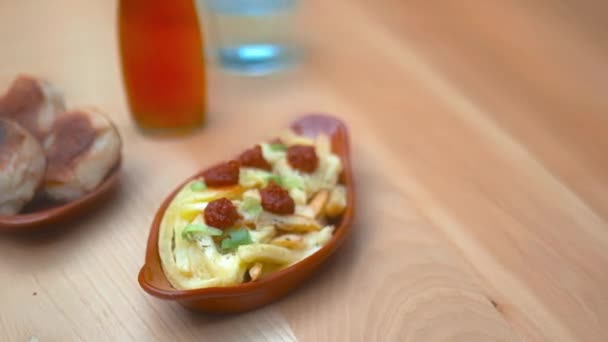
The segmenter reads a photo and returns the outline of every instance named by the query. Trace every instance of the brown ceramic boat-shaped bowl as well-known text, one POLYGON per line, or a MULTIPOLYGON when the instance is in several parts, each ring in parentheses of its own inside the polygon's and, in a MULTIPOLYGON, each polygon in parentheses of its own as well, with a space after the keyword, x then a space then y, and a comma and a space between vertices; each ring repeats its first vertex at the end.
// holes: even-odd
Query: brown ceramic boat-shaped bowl
POLYGON ((179 290, 172 287, 163 273, 158 250, 158 242, 160 223, 166 209, 177 192, 189 181, 200 176, 200 173, 194 175, 175 189, 163 203, 157 212, 152 225, 148 241, 145 263, 139 274, 139 283, 146 292, 161 299, 173 300, 189 308, 212 313, 234 313, 255 309, 274 301, 287 294, 309 277, 343 242, 351 230, 350 224, 353 216, 354 195, 353 182, 349 150, 348 133, 344 124, 336 118, 320 115, 309 115, 296 120, 291 127, 296 133, 313 137, 321 133, 325 133, 331 137, 333 151, 341 157, 344 169, 342 180, 348 189, 347 196, 347 208, 340 221, 331 240, 316 253, 287 268, 270 274, 260 280, 227 287, 216 287, 186 290, 179 290))
POLYGON ((53 224, 65 221, 83 215, 94 206, 98 204, 107 196, 119 180, 120 159, 116 166, 110 172, 99 186, 91 192, 80 198, 71 202, 65 203, 39 203, 28 209, 26 213, 14 215, 0 215, 0 232, 26 232, 54 227, 53 224))

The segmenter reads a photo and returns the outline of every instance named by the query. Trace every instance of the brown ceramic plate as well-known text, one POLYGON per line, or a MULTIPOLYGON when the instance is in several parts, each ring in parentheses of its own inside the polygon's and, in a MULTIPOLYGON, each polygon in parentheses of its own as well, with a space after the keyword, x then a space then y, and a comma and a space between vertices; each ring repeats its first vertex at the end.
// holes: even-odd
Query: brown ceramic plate
POLYGON ((0 231, 15 232, 23 232, 36 230, 50 228, 52 224, 71 219, 83 215, 95 205, 99 203, 110 191, 118 181, 121 162, 120 159, 116 166, 110 172, 103 182, 93 191, 78 199, 67 203, 37 203, 32 206, 26 207, 25 213, 14 215, 0 215, 0 231))
POLYGON ((157 212, 152 225, 148 241, 145 262, 140 271, 138 280, 141 286, 147 293, 162 299, 173 300, 187 307, 207 312, 218 313, 234 313, 255 309, 274 301, 285 295, 295 288, 311 275, 343 242, 351 230, 350 224, 353 216, 354 194, 347 128, 341 121, 333 117, 321 115, 307 115, 295 121, 291 126, 294 131, 300 134, 313 137, 321 133, 325 133, 331 137, 333 151, 341 157, 344 169, 342 180, 348 189, 347 196, 347 208, 339 223, 331 240, 316 253, 287 268, 270 274, 260 280, 227 287, 216 287, 186 290, 179 290, 172 287, 166 277, 163 271, 158 250, 158 239, 161 220, 166 209, 178 191, 188 182, 200 176, 200 172, 194 175, 176 188, 164 201, 157 212))

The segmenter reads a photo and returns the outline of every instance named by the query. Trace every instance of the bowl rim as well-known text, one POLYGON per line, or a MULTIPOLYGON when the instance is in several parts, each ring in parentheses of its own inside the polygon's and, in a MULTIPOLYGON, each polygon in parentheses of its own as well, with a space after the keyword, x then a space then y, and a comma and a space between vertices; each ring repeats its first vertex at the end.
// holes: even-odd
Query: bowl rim
MULTIPOLYGON (((333 125, 335 132, 327 132, 332 140, 337 133, 342 144, 342 151, 339 155, 343 164, 343 182, 347 189, 347 206, 340 222, 330 240, 316 252, 288 267, 270 274, 256 281, 227 286, 222 286, 192 289, 165 289, 159 288, 149 283, 145 275, 150 263, 158 262, 161 271, 154 274, 168 281, 162 269, 158 247, 158 239, 160 228, 160 223, 168 206, 181 188, 190 181, 200 176, 204 170, 199 171, 182 182, 168 195, 157 210, 151 226, 146 249, 145 262, 138 273, 138 281, 140 285, 148 294, 162 299, 181 300, 188 300, 208 298, 235 297, 263 290, 276 280, 282 278, 291 273, 302 272, 315 267, 320 264, 340 247, 350 232, 354 209, 354 188, 352 170, 350 158, 350 146, 348 130, 345 124, 338 118, 324 114, 307 114, 296 119, 290 124, 290 129, 297 131, 299 126, 310 121, 313 125, 323 123, 333 125)), ((320 129, 317 133, 321 133, 320 129)))
POLYGON ((50 224, 65 217, 78 214, 78 209, 85 209, 86 206, 93 203, 97 199, 109 192, 119 180, 120 170, 122 163, 122 155, 118 160, 98 186, 90 192, 75 200, 63 204, 25 214, 7 215, 0 215, 0 232, 18 232, 29 231, 34 229, 49 228, 50 224))

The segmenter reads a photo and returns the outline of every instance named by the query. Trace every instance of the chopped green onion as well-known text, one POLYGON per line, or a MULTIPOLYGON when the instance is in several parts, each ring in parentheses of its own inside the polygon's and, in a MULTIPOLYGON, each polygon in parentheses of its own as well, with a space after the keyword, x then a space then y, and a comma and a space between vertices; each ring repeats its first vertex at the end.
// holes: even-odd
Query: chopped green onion
POLYGON ((254 187, 259 185, 263 185, 267 183, 269 178, 273 176, 272 173, 263 170, 246 168, 241 168, 239 175, 239 182, 241 186, 248 187, 254 187))
POLYGON ((253 216, 257 216, 263 210, 259 200, 251 197, 245 197, 242 203, 242 210, 249 215, 253 216))
POLYGON ((268 182, 272 181, 278 185, 283 185, 283 180, 281 176, 267 171, 257 169, 243 168, 239 172, 239 182, 242 186, 247 187, 265 186, 268 182))
POLYGON ((222 250, 226 251, 233 250, 237 248, 241 245, 245 245, 253 243, 248 229, 244 228, 241 228, 236 230, 232 230, 228 232, 229 236, 223 240, 220 246, 222 250))
POLYGON ((201 181, 194 181, 190 186, 190 188, 192 191, 199 192, 204 190, 208 188, 207 187, 205 183, 201 181))
POLYGON ((283 180, 281 176, 272 174, 267 177, 267 181, 269 182, 272 181, 278 185, 282 185, 283 184, 283 180))
POLYGON ((227 239, 222 240, 221 245, 222 246, 220 246, 223 251, 228 251, 236 249, 238 246, 229 238, 225 238, 227 239))
POLYGON ((182 238, 189 240, 194 240, 196 234, 199 234, 211 236, 219 236, 223 234, 222 230, 212 227, 206 226, 208 225, 197 223, 199 224, 190 224, 186 226, 182 232, 182 238))
POLYGON ((240 244, 248 244, 252 243, 251 236, 250 238, 249 230, 245 228, 241 228, 239 229, 230 231, 229 234, 231 239, 237 243, 240 244))
POLYGON ((301 177, 295 176, 286 175, 282 177, 282 181, 280 185, 290 190, 296 188, 303 188, 304 185, 301 177))
POLYGON ((286 151, 287 149, 287 148, 284 144, 278 143, 273 143, 268 145, 271 151, 275 152, 279 152, 286 151))

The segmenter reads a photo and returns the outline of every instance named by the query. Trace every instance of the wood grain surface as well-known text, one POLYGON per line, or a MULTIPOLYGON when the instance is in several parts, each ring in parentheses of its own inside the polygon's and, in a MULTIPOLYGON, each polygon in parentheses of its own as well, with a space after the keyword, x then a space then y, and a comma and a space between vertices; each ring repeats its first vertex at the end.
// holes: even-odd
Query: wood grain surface
POLYGON ((124 166, 120 189, 109 202, 86 217, 39 236, 0 236, 0 341, 261 341, 493 341, 608 341, 608 66, 608 3, 600 1, 482 1, 320 0, 302 1, 299 25, 308 54, 299 68, 267 78, 242 78, 211 69, 209 79, 210 114, 206 128, 184 139, 155 139, 140 135, 129 118, 118 64, 115 2, 103 0, 0 1, 0 74, 4 86, 18 71, 44 76, 64 90, 69 106, 96 105, 112 115, 125 139, 124 166), (279 130, 300 113, 313 111, 333 113, 348 122, 353 136, 353 156, 358 192, 358 212, 354 235, 321 272, 289 297, 260 310, 235 316, 211 316, 192 313, 177 305, 147 296, 135 281, 142 262, 149 225, 160 200, 180 181, 198 169, 233 154, 279 130))

